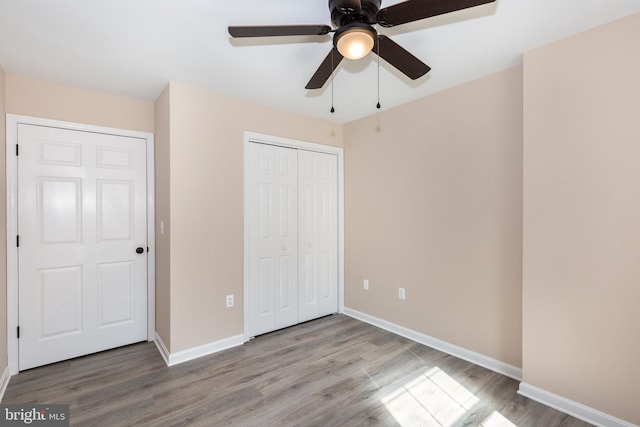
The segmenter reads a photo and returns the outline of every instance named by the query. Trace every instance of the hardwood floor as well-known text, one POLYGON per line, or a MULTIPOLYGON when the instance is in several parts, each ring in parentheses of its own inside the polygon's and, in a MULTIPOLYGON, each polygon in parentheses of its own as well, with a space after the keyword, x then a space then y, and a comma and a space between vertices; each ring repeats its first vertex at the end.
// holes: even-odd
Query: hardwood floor
POLYGON ((153 343, 142 343, 22 372, 11 379, 2 403, 70 404, 71 426, 358 426, 481 426, 488 427, 563 426, 576 427, 588 424, 516 394, 518 383, 514 380, 343 315, 334 315, 258 337, 245 345, 172 367, 167 367, 153 343))

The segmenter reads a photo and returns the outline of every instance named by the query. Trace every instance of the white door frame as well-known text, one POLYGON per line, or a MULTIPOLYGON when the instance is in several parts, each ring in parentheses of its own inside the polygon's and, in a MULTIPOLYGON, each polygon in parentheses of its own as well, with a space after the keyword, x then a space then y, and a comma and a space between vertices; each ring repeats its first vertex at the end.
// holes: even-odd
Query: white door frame
POLYGON ((249 167, 247 154, 248 146, 251 142, 332 154, 337 155, 337 175, 338 187, 337 191, 338 223, 338 259, 337 263, 338 277, 338 313, 344 313, 344 152, 343 148, 296 140, 267 135, 253 132, 245 131, 243 148, 244 164, 243 174, 244 180, 243 196, 244 206, 243 210, 244 220, 244 299, 244 331, 243 338, 246 343, 251 337, 248 330, 249 315, 246 302, 248 297, 249 287, 248 281, 249 273, 249 261, 248 248, 249 244, 248 199, 248 186, 247 171, 249 167))
POLYGON ((6 195, 7 237, 6 247, 7 257, 7 332, 8 364, 10 375, 18 374, 19 366, 19 344, 16 332, 19 320, 18 257, 18 249, 16 245, 16 237, 18 233, 17 176, 17 165, 16 146, 18 142, 18 124, 25 124, 51 127, 120 136, 138 138, 146 140, 147 160, 147 240, 149 248, 147 259, 147 315, 147 340, 153 341, 155 333, 155 234, 154 137, 152 133, 112 128, 18 115, 6 114, 6 195))

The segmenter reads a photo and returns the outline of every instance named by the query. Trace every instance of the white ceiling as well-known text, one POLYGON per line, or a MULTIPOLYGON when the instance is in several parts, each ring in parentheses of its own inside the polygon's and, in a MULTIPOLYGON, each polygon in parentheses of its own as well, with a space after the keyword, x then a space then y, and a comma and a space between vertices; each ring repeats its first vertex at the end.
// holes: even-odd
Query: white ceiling
MULTIPOLYGON (((377 91, 377 57, 373 53, 359 61, 343 61, 334 75, 334 114, 330 113, 332 89, 329 83, 322 90, 308 91, 303 88, 331 48, 331 37, 290 37, 232 40, 226 31, 229 25, 330 24, 328 0, 0 0, 0 63, 6 72, 22 74, 53 82, 154 101, 168 81, 176 81, 287 110, 342 123, 376 113, 377 91)), ((530 49, 640 11, 640 0, 498 0, 490 4, 388 29, 377 27, 380 33, 388 35, 433 68, 429 74, 415 81, 410 80, 382 61, 380 68, 380 92, 384 110, 521 63, 522 53, 530 49)), ((400 1, 383 1, 384 8, 400 1)), ((594 66, 598 66, 598 53, 594 51, 594 66)))

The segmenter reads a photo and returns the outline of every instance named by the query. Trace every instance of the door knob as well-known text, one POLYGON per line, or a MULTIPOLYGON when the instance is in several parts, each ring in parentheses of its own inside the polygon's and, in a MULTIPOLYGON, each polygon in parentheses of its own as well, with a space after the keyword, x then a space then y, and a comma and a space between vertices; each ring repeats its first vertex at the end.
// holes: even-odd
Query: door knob
POLYGON ((139 247, 136 249, 136 253, 138 254, 142 254, 144 251, 145 250, 141 247, 139 247))
POLYGON ((284 245, 282 246, 282 250, 286 252, 287 251, 287 247, 288 246, 284 245))

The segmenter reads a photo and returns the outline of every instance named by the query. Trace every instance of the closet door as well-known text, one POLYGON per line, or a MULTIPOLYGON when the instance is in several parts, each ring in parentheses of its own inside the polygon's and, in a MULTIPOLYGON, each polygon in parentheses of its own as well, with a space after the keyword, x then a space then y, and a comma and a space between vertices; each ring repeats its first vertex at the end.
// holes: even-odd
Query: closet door
POLYGON ((248 148, 248 169, 245 175, 247 180, 249 228, 248 251, 249 262, 248 275, 248 297, 247 306, 250 337, 292 325, 298 323, 298 262, 297 229, 298 225, 297 150, 256 143, 249 143, 248 148))
POLYGON ((330 154, 299 150, 299 231, 299 290, 298 321, 301 322, 338 312, 337 257, 338 242, 337 235, 337 156, 330 154))
POLYGON ((146 143, 144 139, 29 124, 18 124, 19 155, 18 160, 18 202, 19 262, 18 269, 19 371, 145 340, 147 336, 147 253, 143 250, 147 245, 147 177, 146 143))

